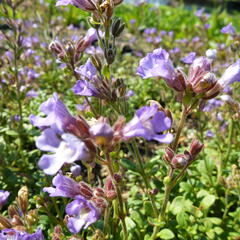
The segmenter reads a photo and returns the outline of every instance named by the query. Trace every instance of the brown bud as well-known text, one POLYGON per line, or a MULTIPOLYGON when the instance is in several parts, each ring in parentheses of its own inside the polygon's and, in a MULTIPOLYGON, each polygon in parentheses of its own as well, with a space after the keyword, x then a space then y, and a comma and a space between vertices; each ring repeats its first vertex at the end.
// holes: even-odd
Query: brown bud
POLYGON ((73 43, 68 42, 66 46, 66 50, 69 56, 72 57, 74 56, 75 49, 73 45, 71 44, 73 43))
POLYGON ((93 190, 84 182, 80 182, 79 184, 80 188, 80 192, 82 196, 83 196, 87 199, 91 199, 93 196, 93 190))
POLYGON ((5 228, 12 228, 12 225, 10 221, 6 218, 0 215, 0 224, 5 228))
POLYGON ((102 67, 102 65, 101 61, 97 55, 93 56, 91 58, 92 65, 93 64, 98 71, 101 71, 102 67))
POLYGON ((25 199, 28 199, 28 196, 29 194, 27 186, 23 186, 18 192, 18 197, 21 197, 25 199))
POLYGON ((172 168, 180 169, 184 168, 188 163, 189 161, 189 157, 183 154, 178 154, 172 159, 171 164, 174 167, 172 168))
POLYGON ((105 197, 105 193, 104 189, 98 187, 94 189, 94 196, 97 197, 105 197))
POLYGON ((116 198, 117 196, 117 194, 115 190, 108 190, 110 191, 106 191, 106 196, 108 200, 112 200, 116 198))
POLYGON ((14 217, 13 217, 11 222, 13 226, 24 226, 24 225, 21 219, 18 215, 14 215, 14 217))
POLYGON ((114 175, 114 179, 116 183, 120 183, 122 180, 122 176, 120 175, 115 173, 114 175))
POLYGON ((27 215, 26 218, 27 221, 29 225, 33 225, 37 220, 37 215, 38 217, 37 210, 30 210, 27 215))
POLYGON ((166 150, 165 151, 164 158, 165 160, 170 163, 173 158, 175 154, 173 150, 169 147, 168 147, 164 149, 166 150))
POLYGON ((57 41, 54 41, 50 43, 49 47, 50 51, 56 55, 57 55, 57 57, 62 59, 63 58, 65 57, 66 53, 64 48, 61 43, 57 41))
POLYGON ((107 191, 111 190, 115 190, 115 188, 112 180, 110 176, 109 175, 106 179, 105 184, 105 188, 107 191))
POLYGON ((93 201, 97 208, 99 208, 103 210, 104 209, 108 206, 108 201, 107 203, 106 199, 99 197, 93 197, 91 200, 93 201))
POLYGON ((17 207, 13 205, 10 205, 8 208, 8 214, 11 218, 15 215, 19 215, 19 213, 17 207))
POLYGON ((199 140, 194 139, 191 144, 189 152, 191 154, 192 158, 195 158, 201 151, 203 149, 204 145, 198 141, 199 140))
POLYGON ((26 214, 28 207, 28 198, 26 198, 23 196, 18 196, 17 200, 16 198, 19 209, 20 208, 24 215, 26 214))

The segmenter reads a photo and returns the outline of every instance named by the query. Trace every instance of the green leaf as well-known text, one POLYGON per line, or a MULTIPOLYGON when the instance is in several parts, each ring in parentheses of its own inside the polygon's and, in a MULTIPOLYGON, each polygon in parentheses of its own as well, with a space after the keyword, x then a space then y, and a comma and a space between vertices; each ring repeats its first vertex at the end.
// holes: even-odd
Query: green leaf
POLYGON ((124 159, 121 159, 121 165, 127 169, 132 171, 134 172, 138 172, 138 169, 134 162, 131 160, 126 158, 122 158, 124 159))
POLYGON ((204 208, 202 209, 207 209, 211 207, 214 203, 216 199, 217 198, 213 195, 208 195, 204 197, 200 204, 200 207, 204 208))
POLYGON ((127 229, 129 232, 134 230, 136 228, 136 224, 130 217, 126 217, 125 220, 127 229))
POLYGON ((175 198, 174 199, 171 204, 170 207, 170 211, 175 215, 179 214, 180 212, 184 211, 184 212, 192 208, 192 202, 189 200, 184 199, 184 197, 180 196, 179 196, 175 198))
POLYGON ((183 227, 187 226, 188 215, 184 212, 179 212, 181 213, 177 214, 176 219, 178 223, 181 227, 183 227))
POLYGON ((160 237, 162 239, 173 239, 175 236, 173 232, 171 230, 167 229, 164 229, 160 231, 157 235, 157 237, 160 237))
POLYGON ((144 203, 144 207, 145 215, 148 216, 153 216, 153 209, 150 201, 145 201, 144 203))

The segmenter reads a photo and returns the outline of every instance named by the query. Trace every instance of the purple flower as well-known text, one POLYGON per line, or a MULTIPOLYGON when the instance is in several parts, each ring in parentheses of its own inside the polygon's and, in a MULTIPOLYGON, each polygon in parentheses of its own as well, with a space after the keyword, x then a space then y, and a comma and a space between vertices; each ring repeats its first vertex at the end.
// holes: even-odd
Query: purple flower
POLYGON ((41 135, 36 139, 36 145, 40 150, 54 153, 49 155, 44 154, 40 159, 37 165, 43 170, 45 174, 49 175, 53 175, 57 173, 65 163, 69 164, 79 160, 86 161, 90 158, 90 154, 87 147, 86 147, 85 143, 75 136, 69 133, 63 133, 60 138, 58 134, 55 129, 51 128, 47 128, 47 129, 43 131, 41 135))
POLYGON ((205 54, 206 54, 206 56, 210 59, 216 59, 217 54, 217 50, 215 49, 208 49, 205 54))
POLYGON ((208 112, 209 112, 218 107, 220 107, 225 103, 221 100, 215 99, 210 99, 205 106, 204 105, 203 111, 208 112))
POLYGON ((221 33, 226 34, 234 35, 236 32, 235 28, 231 25, 233 24, 231 23, 221 29, 221 33))
POLYGON ((202 16, 205 9, 203 8, 200 9, 195 12, 195 16, 200 17, 202 16))
POLYGON ((17 240, 22 240, 22 238, 24 234, 24 232, 20 232, 14 229, 2 229, 4 230, 0 230, 0 239, 3 240, 10 240, 8 239, 17 240))
POLYGON ((131 19, 130 22, 130 24, 134 25, 136 23, 136 19, 131 19))
POLYGON ((212 138, 216 135, 210 130, 209 129, 206 133, 206 137, 211 138, 212 138))
POLYGON ((186 64, 192 64, 196 57, 196 53, 194 52, 190 52, 187 56, 181 59, 182 62, 186 64))
POLYGON ((154 77, 158 77, 158 76, 168 80, 168 81, 172 81, 175 77, 175 71, 172 63, 169 57, 169 56, 168 52, 161 48, 157 49, 156 48, 153 52, 153 53, 146 54, 148 55, 142 59, 141 60, 139 66, 137 70, 137 74, 144 78, 144 79, 154 77))
POLYGON ((41 112, 42 112, 47 115, 46 116, 45 118, 33 115, 30 115, 30 120, 31 124, 39 128, 44 128, 49 126, 54 125, 61 131, 62 131, 67 128, 68 124, 75 124, 75 120, 70 114, 64 104, 59 100, 58 95, 54 92, 53 96, 46 101, 41 104, 40 108, 39 108, 41 112))
POLYGON ((30 98, 34 98, 38 96, 38 92, 32 89, 33 90, 29 90, 26 94, 26 97, 30 98))
POLYGON ((92 202, 87 200, 83 197, 81 196, 77 196, 75 200, 70 203, 66 206, 66 212, 69 216, 67 226, 71 233, 75 234, 79 232, 82 228, 85 229, 92 224, 97 221, 100 217, 100 211, 96 208, 92 202))
POLYGON ((123 132, 123 136, 127 139, 135 137, 142 137, 146 139, 147 140, 155 140, 161 143, 169 143, 171 142, 173 138, 172 134, 168 133, 167 134, 163 134, 161 133, 165 131, 171 127, 172 122, 170 118, 166 116, 164 112, 158 110, 158 106, 157 105, 153 105, 148 107, 148 106, 143 107, 138 110, 137 111, 133 119, 124 127, 123 132))
POLYGON ((110 142, 113 138, 114 134, 114 132, 110 125, 107 123, 103 121, 98 121, 97 123, 92 126, 89 130, 89 131, 93 137, 94 137, 97 144, 101 145, 105 145, 110 142))
POLYGON ((96 76, 97 72, 96 68, 95 67, 92 63, 90 59, 89 58, 85 64, 80 66, 80 67, 76 69, 76 72, 81 75, 82 78, 87 78, 85 79, 91 80, 96 76))
POLYGON ((43 237, 42 230, 40 229, 38 229, 35 233, 31 234, 25 233, 21 239, 24 240, 44 240, 44 235, 43 237))
POLYGON ((3 205, 7 202, 7 200, 10 194, 8 191, 0 190, 0 209, 1 209, 3 205))
POLYGON ((74 177, 77 177, 81 175, 81 167, 82 166, 78 165, 74 164, 76 165, 71 166, 70 170, 71 172, 74 177))
POLYGON ((85 80, 78 80, 77 82, 72 89, 72 90, 74 93, 74 94, 82 96, 90 96, 88 97, 92 96, 97 97, 99 96, 99 92, 98 91, 94 86, 94 85, 89 82, 85 80))
POLYGON ((44 240, 44 235, 43 237, 42 230, 40 229, 38 229, 35 233, 31 234, 13 229, 2 229, 4 230, 0 230, 0 239, 3 240, 36 240, 44 240))
POLYGON ((141 59, 140 62, 139 66, 137 70, 137 74, 144 78, 144 79, 152 77, 160 77, 164 79, 168 85, 178 91, 182 91, 183 89, 182 83, 178 81, 178 75, 174 68, 172 63, 169 57, 169 53, 165 50, 161 48, 157 49, 156 49, 151 53, 147 54, 147 56, 141 59))
POLYGON ((72 5, 76 6, 76 7, 86 11, 91 11, 96 10, 96 8, 90 1, 86 0, 57 0, 56 6, 60 6, 62 5, 64 6, 68 5, 72 5))
POLYGON ((223 88, 230 84, 231 84, 237 81, 240 81, 240 60, 239 58, 236 62, 228 67, 222 76, 219 80, 218 82, 221 86, 223 88))
POLYGON ((52 183, 55 187, 46 187, 42 190, 45 192, 48 192, 50 195, 50 197, 61 197, 74 198, 81 193, 80 190, 80 185, 72 179, 63 175, 61 174, 63 173, 59 173, 53 178, 52 183))
POLYGON ((80 76, 81 78, 82 79, 77 81, 77 82, 72 89, 73 92, 77 95, 85 96, 89 96, 100 97, 100 94, 96 87, 93 85, 98 81, 97 72, 97 71, 93 64, 92 64, 90 59, 89 58, 85 65, 80 66, 76 71, 80 76))

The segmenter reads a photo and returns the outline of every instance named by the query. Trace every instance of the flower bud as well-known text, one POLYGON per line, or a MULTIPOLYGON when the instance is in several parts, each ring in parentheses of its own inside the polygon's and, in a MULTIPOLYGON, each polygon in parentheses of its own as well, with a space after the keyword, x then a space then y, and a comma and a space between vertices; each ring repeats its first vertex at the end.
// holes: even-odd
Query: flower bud
POLYGON ((217 50, 215 49, 208 49, 206 52, 206 56, 210 59, 216 59, 217 54, 217 50))
POLYGON ((93 197, 91 200, 94 202, 97 207, 103 210, 104 209, 108 206, 108 201, 107 203, 106 199, 99 197, 93 197))
POLYGON ((125 27, 125 24, 121 22, 121 19, 120 18, 116 18, 113 23, 112 26, 111 31, 114 38, 119 37, 120 35, 123 31, 125 27))
POLYGON ((61 43, 57 41, 54 41, 50 43, 49 47, 50 51, 56 55, 57 55, 57 57, 61 59, 65 57, 66 54, 64 49, 61 43))
POLYGON ((74 177, 76 177, 80 176, 81 172, 81 166, 77 165, 73 165, 70 169, 70 170, 74 177))
POLYGON ((193 159, 197 157, 196 156, 200 153, 204 146, 203 144, 198 141, 199 140, 194 139, 191 144, 190 149, 190 151, 189 152, 193 159))
POLYGON ((83 196, 87 199, 89 200, 90 199, 93 197, 93 190, 84 182, 80 182, 79 184, 80 188, 79 190, 82 196, 83 196))
POLYGON ((13 205, 10 205, 8 208, 8 214, 12 219, 14 215, 19 215, 19 213, 17 207, 13 205))
POLYGON ((118 174, 115 173, 114 176, 114 180, 117 182, 115 183, 120 183, 122 180, 122 176, 118 174))
POLYGON ((185 155, 183 154, 179 154, 177 155, 172 159, 171 164, 174 167, 172 168, 180 169, 184 168, 188 163, 189 162, 189 158, 185 155))
POLYGON ((94 189, 94 193, 93 191, 95 197, 105 197, 105 193, 104 189, 98 187, 94 189))
POLYGON ((18 215, 14 215, 14 217, 13 217, 11 222, 13 226, 24 226, 24 225, 21 219, 18 215))
POLYGON ((12 228, 12 225, 8 219, 0 215, 0 224, 5 228, 12 228))
POLYGON ((175 154, 173 150, 169 147, 165 148, 165 150, 164 158, 167 162, 171 163, 171 161, 173 158, 175 154))
POLYGON ((108 190, 110 191, 106 191, 106 197, 108 200, 112 200, 116 198, 117 196, 117 194, 115 190, 108 190))
POLYGON ((102 65, 101 61, 97 55, 93 56, 91 56, 91 61, 92 63, 98 71, 101 71, 102 67, 102 65))

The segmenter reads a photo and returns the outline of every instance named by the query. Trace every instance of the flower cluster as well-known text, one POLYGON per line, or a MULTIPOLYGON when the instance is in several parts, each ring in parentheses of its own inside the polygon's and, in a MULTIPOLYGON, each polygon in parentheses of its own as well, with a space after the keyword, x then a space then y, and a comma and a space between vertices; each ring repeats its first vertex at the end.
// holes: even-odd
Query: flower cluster
POLYGON ((89 185, 82 181, 80 182, 76 182, 72 179, 63 175, 61 172, 54 177, 52 182, 55 187, 46 187, 43 189, 46 193, 47 191, 51 197, 64 197, 74 199, 73 201, 66 206, 67 220, 67 225, 70 231, 75 234, 79 232, 82 228, 86 229, 90 225, 98 220, 106 207, 108 206, 108 202, 116 197, 116 192, 113 184, 111 179, 106 179, 105 189, 98 187, 92 189, 89 185))
POLYGON ((214 97, 228 85, 240 80, 240 60, 238 60, 233 64, 228 67, 220 79, 217 79, 211 70, 211 60, 205 57, 200 57, 195 59, 190 66, 188 76, 185 75, 179 68, 175 69, 172 63, 166 50, 159 48, 150 53, 140 61, 140 64, 137 72, 142 78, 159 77, 163 78, 167 82, 168 86, 179 92, 192 92, 200 97, 205 99, 209 99, 214 97))

